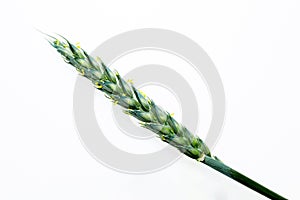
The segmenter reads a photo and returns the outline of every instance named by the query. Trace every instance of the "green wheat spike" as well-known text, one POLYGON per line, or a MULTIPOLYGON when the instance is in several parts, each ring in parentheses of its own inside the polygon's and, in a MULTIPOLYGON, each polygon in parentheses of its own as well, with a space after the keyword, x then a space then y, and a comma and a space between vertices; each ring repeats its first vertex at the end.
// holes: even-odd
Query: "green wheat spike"
POLYGON ((189 157, 205 164, 234 180, 239 182, 249 188, 263 195, 272 199, 285 199, 285 198, 257 183, 247 177, 227 166, 216 157, 212 155, 208 147, 197 135, 193 134, 184 126, 173 118, 171 114, 164 110, 159 106, 154 103, 154 101, 141 91, 137 89, 133 86, 132 81, 125 81, 118 72, 114 72, 109 68, 98 58, 98 61, 84 51, 79 45, 75 45, 69 42, 69 41, 60 35, 61 39, 47 35, 46 36, 49 43, 60 53, 64 60, 66 62, 75 68, 80 74, 88 79, 93 83, 95 88, 105 93, 105 96, 112 100, 114 104, 117 104, 125 109, 123 112, 139 120, 142 127, 150 130, 157 134, 160 139, 176 148, 181 152, 189 157))

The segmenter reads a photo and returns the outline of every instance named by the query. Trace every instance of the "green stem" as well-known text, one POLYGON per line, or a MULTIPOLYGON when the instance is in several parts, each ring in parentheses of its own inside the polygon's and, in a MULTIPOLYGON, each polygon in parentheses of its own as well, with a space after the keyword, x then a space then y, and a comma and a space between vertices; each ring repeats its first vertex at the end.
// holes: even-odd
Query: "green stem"
POLYGON ((278 200, 283 200, 287 199, 285 198, 254 181, 240 173, 229 167, 223 163, 210 157, 206 156, 202 162, 203 163, 223 174, 232 179, 238 182, 255 191, 271 199, 278 200))

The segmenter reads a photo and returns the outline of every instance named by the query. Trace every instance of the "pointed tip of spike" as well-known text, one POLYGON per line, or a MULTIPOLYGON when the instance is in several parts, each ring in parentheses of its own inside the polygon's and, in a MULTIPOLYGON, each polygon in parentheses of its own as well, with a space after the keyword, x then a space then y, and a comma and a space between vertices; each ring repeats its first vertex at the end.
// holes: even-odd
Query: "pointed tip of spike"
POLYGON ((54 46, 54 42, 58 40, 57 38, 42 31, 36 28, 35 29, 35 30, 43 35, 45 40, 50 43, 51 46, 54 46))
POLYGON ((68 42, 68 41, 64 36, 60 35, 62 34, 54 33, 63 39, 68 42))
POLYGON ((55 37, 44 32, 39 29, 35 28, 35 30, 45 36, 47 36, 47 37, 55 40, 56 38, 55 37))

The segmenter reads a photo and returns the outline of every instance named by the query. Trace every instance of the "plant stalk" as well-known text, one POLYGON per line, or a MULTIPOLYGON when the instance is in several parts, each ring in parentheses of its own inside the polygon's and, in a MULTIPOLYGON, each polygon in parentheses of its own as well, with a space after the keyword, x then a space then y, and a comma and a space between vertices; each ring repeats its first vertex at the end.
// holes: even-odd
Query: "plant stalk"
POLYGON ((287 199, 278 194, 272 191, 260 184, 256 182, 242 174, 226 165, 220 161, 207 156, 205 156, 204 160, 201 162, 204 164, 223 174, 228 177, 236 181, 253 190, 268 198, 275 200, 285 200, 287 199))

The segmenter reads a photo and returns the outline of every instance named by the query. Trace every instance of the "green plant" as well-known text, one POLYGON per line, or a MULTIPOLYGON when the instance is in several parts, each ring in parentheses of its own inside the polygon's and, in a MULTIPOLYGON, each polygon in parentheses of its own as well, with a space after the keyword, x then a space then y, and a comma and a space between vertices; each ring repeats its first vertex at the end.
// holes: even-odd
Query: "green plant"
POLYGON ((98 90, 104 92, 105 96, 111 100, 115 104, 117 104, 124 108, 124 112, 129 115, 134 117, 139 120, 141 126, 155 132, 160 139, 176 148, 181 152, 189 157, 207 165, 216 170, 267 197, 274 199, 286 199, 229 167, 222 162, 215 156, 212 155, 209 149, 206 145, 197 135, 193 134, 185 127, 174 119, 171 114, 161 108, 151 99, 142 92, 134 87, 132 83, 124 80, 117 71, 112 71, 99 59, 98 61, 89 55, 80 47, 72 44, 66 39, 63 36, 61 40, 57 38, 47 35, 47 38, 49 42, 62 56, 65 61, 71 65, 83 76, 90 80, 98 90))

